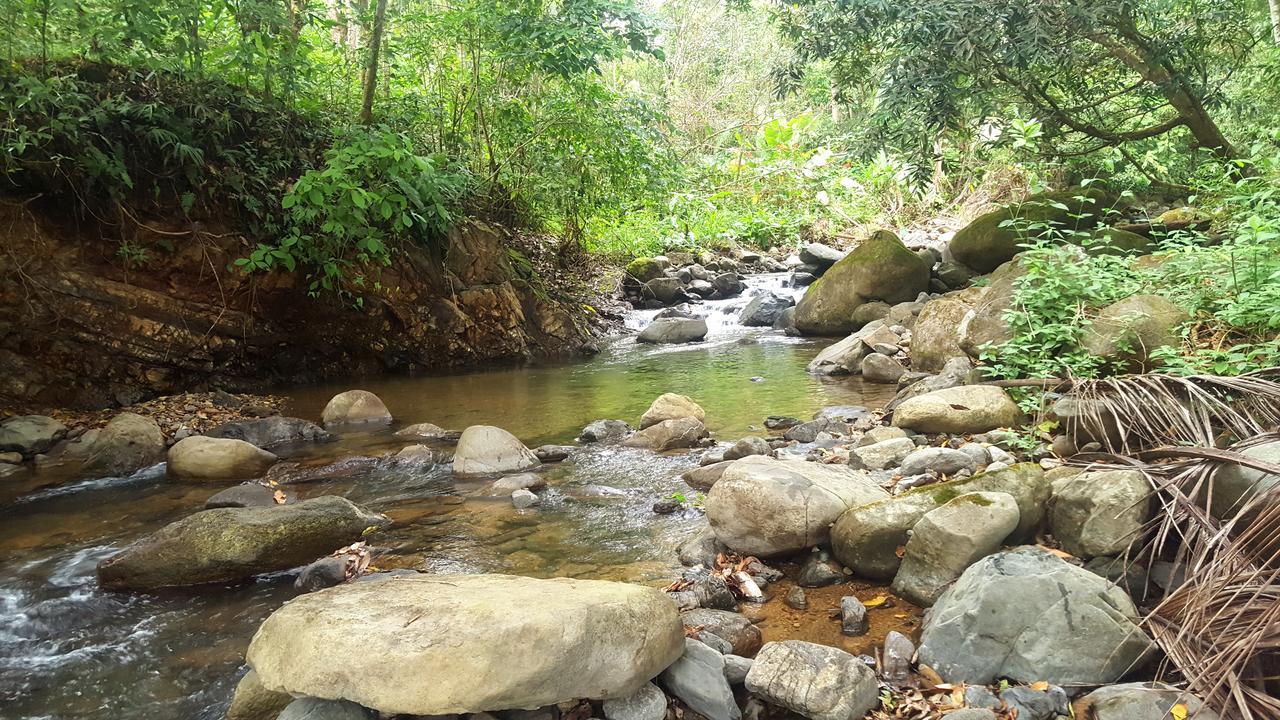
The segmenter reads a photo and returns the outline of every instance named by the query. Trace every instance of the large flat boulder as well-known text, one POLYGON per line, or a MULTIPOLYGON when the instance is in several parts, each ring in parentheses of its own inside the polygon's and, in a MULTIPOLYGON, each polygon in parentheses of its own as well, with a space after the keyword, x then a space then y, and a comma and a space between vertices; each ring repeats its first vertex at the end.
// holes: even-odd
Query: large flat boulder
POLYGON ((830 267, 819 279, 812 284, 796 307, 796 326, 802 333, 810 335, 838 335, 854 331, 860 326, 854 319, 854 312, 860 306, 871 301, 882 301, 893 304, 911 300, 927 289, 930 269, 926 262, 910 250, 889 230, 877 230, 843 258, 830 267))
POLYGON ((262 573, 298 567, 359 539, 370 528, 380 528, 389 524, 387 517, 370 512, 341 497, 325 496, 294 504, 271 507, 243 507, 206 510, 169 524, 99 564, 97 572, 100 585, 109 589, 134 589, 141 590, 243 580, 262 573))
POLYGON ((190 436, 179 441, 169 448, 167 458, 167 473, 174 477, 187 480, 221 480, 250 479, 260 477, 277 461, 277 456, 242 440, 201 436, 190 436))
POLYGON ((621 699, 632 695, 684 653, 683 629, 674 604, 658 589, 620 583, 559 578, 548 580, 500 575, 395 576, 380 582, 346 584, 293 599, 266 619, 252 640, 246 658, 266 689, 320 698, 348 700, 387 714, 439 715, 499 709, 531 709, 574 699, 621 699))
POLYGON ((1015 426, 1022 420, 1023 414, 1015 402, 1003 388, 990 385, 971 385, 946 388, 907 399, 894 409, 892 425, 927 433, 967 434, 984 432, 998 428, 1015 426))
POLYGON ((1138 625, 1139 614, 1127 594, 1119 587, 1040 548, 1029 546, 989 556, 970 567, 939 599, 926 619, 919 649, 919 661, 930 666, 947 681, 984 684, 1003 678, 1026 683, 1044 681, 1059 685, 1095 685, 1113 683, 1140 667, 1152 653, 1154 645, 1138 625))
POLYGON ((485 475, 518 472, 536 467, 541 464, 536 455, 517 438, 506 430, 492 426, 479 425, 465 428, 454 451, 453 472, 459 475, 485 475))
POLYGON ((666 317, 653 319, 636 338, 637 342, 659 344, 675 344, 691 342, 703 339, 708 332, 708 326, 703 318, 666 317))
POLYGON ((925 514, 966 493, 979 492, 1007 493, 1013 497, 1019 509, 1018 524, 1007 540, 1014 542, 1034 540, 1036 530, 1042 522, 1052 489, 1042 469, 1034 463, 1023 463, 996 471, 915 489, 865 505, 854 507, 840 515, 831 530, 831 547, 836 558, 859 575, 873 579, 890 579, 897 573, 901 563, 899 549, 907 544, 909 533, 925 514))
POLYGON ((49 450, 55 442, 66 436, 67 428, 55 419, 46 416, 28 415, 13 417, 0 424, 0 452, 17 452, 29 457, 49 450))
POLYGON ((752 456, 736 461, 723 472, 706 497, 705 504, 708 520, 719 541, 744 555, 775 556, 826 543, 830 536, 830 524, 848 509, 888 497, 887 493, 865 472, 842 466, 780 460, 762 456, 752 456))

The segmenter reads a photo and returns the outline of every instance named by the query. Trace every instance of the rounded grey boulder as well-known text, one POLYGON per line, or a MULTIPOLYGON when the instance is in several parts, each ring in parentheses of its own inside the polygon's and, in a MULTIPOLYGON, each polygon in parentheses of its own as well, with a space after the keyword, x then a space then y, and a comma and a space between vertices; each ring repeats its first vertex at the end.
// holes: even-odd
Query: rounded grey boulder
POLYGON ((455 449, 453 468, 455 475, 482 475, 524 471, 540 465, 541 461, 515 436, 503 429, 494 426, 476 425, 464 429, 455 449))
POLYGON ((370 424, 389 424, 392 420, 392 416, 385 404, 376 394, 363 390, 350 390, 338 394, 329 401, 322 412, 322 423, 325 428, 347 425, 370 424))

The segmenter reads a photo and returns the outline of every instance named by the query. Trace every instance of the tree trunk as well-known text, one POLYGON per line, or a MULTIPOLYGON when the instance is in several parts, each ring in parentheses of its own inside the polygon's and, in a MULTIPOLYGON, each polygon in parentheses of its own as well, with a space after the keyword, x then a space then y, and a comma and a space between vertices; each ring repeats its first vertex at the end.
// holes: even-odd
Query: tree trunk
POLYGON ((1269 0, 1269 7, 1272 31, 1274 42, 1280 46, 1280 0, 1269 0))
POLYGON ((375 14, 371 36, 368 63, 365 75, 363 102, 360 117, 360 122, 365 125, 372 125, 373 105, 375 95, 380 48, 384 31, 387 0, 377 0, 375 14))

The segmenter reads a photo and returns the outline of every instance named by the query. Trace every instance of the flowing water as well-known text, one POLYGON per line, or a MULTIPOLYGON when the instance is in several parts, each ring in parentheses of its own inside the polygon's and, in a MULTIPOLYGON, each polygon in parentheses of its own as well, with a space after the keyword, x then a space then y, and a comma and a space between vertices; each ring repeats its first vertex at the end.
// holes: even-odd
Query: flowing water
MULTIPOLYGON (((223 485, 174 483, 158 468, 133 477, 72 482, 34 491, 0 507, 0 718, 220 719, 243 667, 243 653, 257 625, 274 609, 294 595, 291 573, 276 573, 236 586, 213 586, 148 595, 103 593, 93 580, 96 563, 145 534, 199 509, 223 485)), ((642 346, 628 336, 608 343, 600 355, 585 362, 442 376, 386 378, 288 390, 288 414, 315 419, 333 393, 357 386, 381 395, 398 421, 391 429, 343 434, 337 442, 283 452, 290 460, 317 465, 348 458, 387 455, 407 443, 392 436, 396 427, 423 421, 458 430, 474 423, 506 427, 531 446, 547 443, 571 444, 580 429, 594 419, 615 418, 636 422, 653 398, 664 392, 688 393, 706 408, 709 428, 722 440, 759 432, 766 415, 808 416, 829 405, 882 405, 893 392, 886 386, 864 386, 856 379, 824 379, 807 375, 805 365, 825 343, 785 337, 780 332, 736 325, 737 313, 753 292, 782 289, 780 276, 756 276, 742 299, 705 303, 710 331, 705 342, 680 346, 642 346)), ((290 487, 302 498, 335 493, 390 516, 395 525, 373 538, 379 567, 413 567, 429 572, 491 572, 664 583, 676 574, 675 546, 702 522, 695 512, 659 517, 649 510, 654 502, 686 488, 677 475, 696 464, 697 452, 662 456, 643 450, 584 446, 567 461, 545 469, 549 487, 539 508, 519 512, 505 499, 485 497, 481 482, 455 482, 445 465, 423 469, 365 460, 349 461, 325 480, 290 487)), ((627 325, 641 328, 653 313, 635 313, 627 325)))

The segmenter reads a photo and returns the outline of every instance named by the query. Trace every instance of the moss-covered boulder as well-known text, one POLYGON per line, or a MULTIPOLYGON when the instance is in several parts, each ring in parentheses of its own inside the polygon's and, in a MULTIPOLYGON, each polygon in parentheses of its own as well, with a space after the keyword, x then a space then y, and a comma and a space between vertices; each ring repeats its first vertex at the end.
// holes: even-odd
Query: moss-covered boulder
POLYGON ((656 260, 652 258, 640 257, 630 262, 625 268, 625 272, 637 281, 643 284, 662 276, 663 272, 661 264, 656 260))
POLYGON ((941 371, 947 360, 956 357, 963 357, 967 354, 961 346, 959 329, 966 316, 973 307, 975 301, 981 299, 985 291, 981 289, 974 289, 952 293, 926 303, 920 312, 912 328, 912 339, 909 350, 912 370, 934 373, 941 371))
POLYGON ((1023 201, 982 215, 956 233, 949 245, 951 255, 959 262, 980 273, 988 273, 1012 259, 1020 250, 1019 246, 1043 230, 1045 223, 1069 230, 1089 230, 1097 225, 1101 211, 1108 206, 1109 194, 1100 187, 1087 187, 1042 193, 1030 196, 1023 201))
POLYGON ((811 285, 796 308, 796 326, 802 333, 810 335, 837 335, 852 332, 860 327, 854 316, 856 309, 869 302, 878 301, 893 304, 911 300, 928 287, 930 268, 926 262, 906 247, 895 234, 887 230, 877 230, 811 285))
POLYGON ((847 510, 839 516, 831 530, 831 546, 836 558, 859 575, 871 579, 890 579, 898 571, 901 561, 898 550, 906 544, 909 532, 925 514, 964 494, 976 492, 1005 492, 1013 497, 1019 508, 1019 521, 1009 537, 1010 542, 1031 541, 1045 516, 1045 509, 1053 490, 1042 469, 1034 463, 1024 463, 962 479, 910 490, 898 495, 847 510))
POLYGON ((1150 238, 1134 232, 1113 227, 1100 227, 1093 230, 1077 241, 1090 255, 1143 255, 1153 252, 1158 244, 1150 238))
POLYGON ((1163 297, 1151 295, 1135 295, 1107 306, 1102 309, 1086 331, 1083 340, 1084 347, 1092 355, 1116 364, 1128 371, 1142 371, 1149 368, 1150 353, 1157 348, 1177 345, 1179 341, 1178 328, 1189 320, 1189 315, 1179 307, 1163 297))

